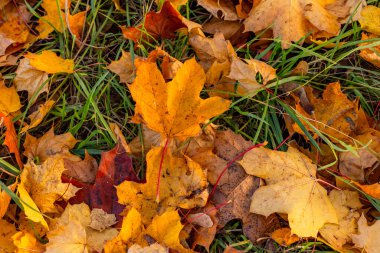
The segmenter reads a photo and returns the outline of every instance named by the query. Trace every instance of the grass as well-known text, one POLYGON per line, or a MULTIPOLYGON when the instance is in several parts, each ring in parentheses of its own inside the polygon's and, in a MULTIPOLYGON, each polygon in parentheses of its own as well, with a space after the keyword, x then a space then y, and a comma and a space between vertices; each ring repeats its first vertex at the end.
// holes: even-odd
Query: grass
MULTIPOLYGON (((132 26, 141 22, 143 15, 155 7, 154 1, 128 1, 125 11, 117 11, 111 1, 89 0, 73 1, 73 13, 86 9, 86 5, 90 6, 86 20, 87 26, 84 36, 89 39, 78 49, 72 36, 67 30, 63 33, 56 33, 47 40, 39 40, 24 51, 38 52, 44 50, 52 49, 65 58, 75 58, 76 72, 71 75, 51 75, 46 83, 50 88, 49 94, 39 97, 37 101, 56 100, 56 104, 42 123, 29 133, 38 137, 54 126, 56 133, 71 132, 80 142, 72 152, 83 156, 85 150, 99 158, 100 153, 113 147, 116 140, 108 124, 115 123, 119 125, 128 141, 141 136, 142 130, 139 125, 131 124, 130 120, 134 112, 134 104, 125 85, 119 83, 117 76, 106 69, 106 65, 120 56, 122 50, 129 51, 140 56, 145 56, 156 46, 161 46, 173 56, 182 61, 194 56, 194 52, 187 43, 187 36, 180 36, 173 40, 151 42, 151 46, 142 47, 135 50, 133 43, 124 39, 118 27, 122 25, 132 26)), ((277 69, 278 79, 267 85, 273 93, 262 90, 253 97, 243 97, 234 95, 231 109, 216 119, 216 123, 235 132, 256 143, 267 141, 270 148, 277 148, 289 136, 284 123, 283 115, 287 114, 297 122, 300 117, 293 109, 282 102, 285 95, 280 85, 291 81, 303 86, 310 85, 316 89, 323 90, 328 83, 339 81, 345 93, 351 98, 359 97, 361 105, 367 114, 379 121, 380 115, 377 106, 380 99, 380 71, 357 56, 360 50, 359 44, 363 42, 360 38, 360 27, 356 21, 351 25, 345 25, 339 35, 319 45, 313 44, 294 45, 286 50, 281 49, 280 41, 276 39, 270 41, 266 49, 261 52, 249 50, 249 46, 258 40, 253 38, 237 51, 240 57, 247 58, 261 59, 270 51, 268 63, 277 69), (310 70, 307 76, 291 76, 290 72, 302 59, 309 63, 310 70), (332 44, 331 48, 323 47, 332 44)), ((242 233, 241 224, 237 221, 233 221, 220 231, 211 247, 209 252, 221 252, 226 245, 232 245, 250 252, 266 252, 270 240, 264 237, 260 246, 254 246, 242 233)), ((294 246, 283 248, 272 243, 271 247, 279 252, 333 252, 328 247, 319 242, 303 240, 294 246)), ((193 1, 181 8, 181 13, 193 21, 202 23, 209 19, 210 15, 193 1)), ((27 92, 22 92, 22 112, 15 120, 26 121, 28 109, 33 108, 32 103, 27 101, 27 92)), ((12 81, 16 67, 5 67, 0 69, 4 79, 12 81)), ((16 175, 18 170, 12 166, 10 157, 4 154, 0 164, 8 169, 16 175)), ((29 10, 34 16, 34 22, 41 15, 40 1, 33 7, 29 6, 29 10)), ((1 173, 1 187, 14 179, 1 173)), ((380 39, 371 40, 371 46, 380 45, 380 39)), ((368 4, 379 5, 380 1, 368 0, 368 4)), ((380 210, 378 201, 371 199, 372 203, 380 210)), ((312 145, 318 144, 309 136, 312 145)), ((19 135, 20 143, 26 136, 19 135)), ((279 148, 286 151, 286 145, 279 148)), ((318 134, 323 137, 323 133, 318 134)))

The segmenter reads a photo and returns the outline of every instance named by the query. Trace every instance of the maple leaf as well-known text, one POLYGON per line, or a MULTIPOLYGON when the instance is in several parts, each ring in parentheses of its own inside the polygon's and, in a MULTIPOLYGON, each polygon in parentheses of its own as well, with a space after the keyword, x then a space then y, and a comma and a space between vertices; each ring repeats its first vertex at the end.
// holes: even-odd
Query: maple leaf
POLYGON ((135 114, 132 120, 136 123, 144 123, 151 129, 160 133, 163 138, 170 138, 174 137, 182 139, 197 135, 201 130, 199 124, 210 118, 226 111, 230 105, 230 101, 217 97, 210 98, 203 100, 198 96, 205 82, 205 75, 200 65, 196 63, 195 58, 185 62, 183 66, 179 69, 174 79, 170 83, 165 83, 164 79, 156 64, 151 62, 138 62, 137 67, 137 76, 133 84, 129 86, 132 97, 136 101, 135 114))
MULTIPOLYGON (((49 158, 53 157, 57 155, 61 157, 69 157, 74 156, 68 151, 75 146, 78 141, 75 139, 71 133, 67 133, 60 135, 55 135, 52 127, 48 132, 38 139, 28 134, 26 135, 26 139, 24 143, 24 149, 25 147, 24 155, 33 160, 37 158, 38 161, 43 162, 49 158)), ((80 160, 79 156, 77 160, 80 160)))
POLYGON ((344 246, 345 244, 351 242, 350 236, 357 232, 357 221, 360 215, 358 211, 362 206, 359 199, 359 195, 357 192, 351 191, 346 190, 340 191, 334 189, 329 193, 329 197, 336 211, 338 219, 338 224, 325 224, 319 231, 320 235, 328 242, 331 247, 343 253, 345 249, 344 246))
POLYGON ((68 17, 68 27, 70 32, 74 35, 76 40, 75 41, 77 46, 79 47, 82 43, 81 39, 82 39, 83 28, 85 23, 86 17, 86 12, 88 11, 81 11, 83 12, 79 12, 73 15, 69 14, 68 17))
POLYGON ((64 179, 64 182, 70 182, 77 186, 82 188, 70 201, 71 204, 79 203, 83 202, 87 204, 92 208, 100 208, 108 213, 117 214, 118 221, 120 218, 119 213, 125 208, 117 202, 117 198, 115 186, 126 180, 135 181, 139 182, 140 181, 135 172, 132 165, 132 158, 127 154, 122 145, 118 144, 112 150, 102 153, 102 157, 96 175, 94 184, 86 184, 70 179, 64 179))
POLYGON ((38 54, 34 54, 29 52, 24 56, 30 60, 30 65, 37 69, 51 74, 58 73, 73 73, 74 71, 74 61, 70 59, 66 59, 66 60, 56 55, 53 51, 45 50, 38 54))
POLYGON ((13 121, 13 117, 11 115, 5 116, 3 116, 0 112, 0 120, 2 120, 6 128, 4 144, 8 147, 10 153, 14 153, 16 158, 16 160, 20 168, 24 167, 23 166, 23 163, 22 163, 18 147, 18 140, 16 131, 14 127, 13 121))
POLYGON ((4 116, 8 116, 8 114, 18 111, 21 107, 21 105, 19 97, 15 88, 13 87, 6 87, 3 80, 0 79, 0 114, 3 114, 4 116))
POLYGON ((177 11, 169 1, 165 1, 160 11, 156 13, 157 12, 151 12, 147 13, 145 19, 144 23, 139 25, 136 27, 121 27, 123 36, 127 39, 134 41, 136 43, 140 41, 149 41, 151 36, 155 39, 161 38, 165 38, 169 39, 175 37, 175 32, 179 29, 188 27, 185 22, 185 18, 177 11), (143 31, 144 28, 146 32, 143 31))
POLYGON ((36 204, 43 213, 54 213, 58 211, 53 203, 61 198, 67 201, 69 199, 74 196, 78 188, 72 185, 61 182, 61 175, 65 170, 64 163, 62 158, 49 158, 40 165, 36 165, 31 161, 25 165, 21 175, 21 182, 25 187, 36 204))
POLYGON ((356 182, 354 182, 355 185, 359 187, 360 187, 361 190, 367 194, 375 198, 380 199, 380 183, 376 183, 369 185, 363 185, 356 182))
POLYGON ((296 235, 292 234, 290 228, 280 228, 282 229, 278 229, 271 233, 271 238, 279 244, 285 247, 290 245, 300 240, 300 238, 296 235))
POLYGON ((43 0, 42 4, 41 4, 47 13, 47 15, 43 16, 38 20, 39 24, 36 29, 40 33, 39 38, 44 39, 48 38, 49 34, 55 30, 62 33, 66 27, 65 16, 61 10, 65 8, 65 4, 67 1, 67 6, 70 7, 70 1, 61 0, 55 1, 57 0, 43 0))
POLYGON ((36 127, 41 123, 44 118, 49 112, 55 103, 55 101, 53 100, 49 100, 45 102, 45 103, 38 106, 37 110, 32 113, 28 116, 29 121, 30 119, 30 124, 26 126, 23 127, 20 132, 23 133, 27 131, 32 128, 36 127))
POLYGON ((76 158, 75 160, 64 158, 63 160, 65 169, 64 174, 69 177, 72 177, 81 181, 81 182, 91 184, 95 182, 96 176, 98 169, 98 165, 96 159, 89 155, 87 151, 85 151, 85 156, 83 160, 79 161, 76 158))
POLYGON ((156 243, 149 245, 150 246, 143 247, 137 244, 132 245, 128 250, 128 253, 165 253, 170 252, 169 249, 157 243, 156 243))
POLYGON ((331 36, 337 35, 340 29, 340 25, 336 17, 325 8, 325 1, 317 0, 286 0, 282 1, 276 0, 262 0, 256 7, 251 10, 248 18, 244 21, 245 31, 252 31, 256 33, 269 27, 272 25, 273 33, 274 37, 280 37, 282 41, 282 48, 289 48, 291 40, 292 41, 296 42, 300 40, 310 32, 316 33, 319 32, 323 32, 331 36))
POLYGON ((117 235, 117 230, 113 228, 108 228, 100 233, 89 226, 92 222, 90 209, 85 203, 76 205, 68 205, 62 215, 58 219, 54 220, 50 230, 47 235, 49 239, 45 252, 49 253, 58 252, 67 253, 72 252, 76 253, 93 252, 101 252, 106 241, 110 240, 117 235))
POLYGON ((166 210, 173 210, 177 207, 188 209, 199 206, 205 206, 208 195, 206 177, 203 170, 198 164, 187 157, 176 157, 172 155, 169 148, 162 162, 162 168, 164 168, 160 176, 159 195, 159 200, 157 200, 156 189, 151 185, 156 185, 158 176, 158 167, 160 167, 162 154, 164 148, 160 147, 154 147, 148 153, 146 157, 147 167, 146 183, 140 183, 125 181, 116 187, 118 198, 120 203, 135 208, 142 213, 143 224, 148 224, 155 215, 166 210))
POLYGON ((347 21, 356 21, 360 19, 362 15, 361 14, 362 10, 367 4, 365 0, 335 0, 331 1, 327 1, 326 9, 332 14, 337 17, 339 22, 342 24, 347 23, 347 21))
POLYGON ((380 8, 377 7, 372 5, 371 5, 364 7, 364 8, 361 13, 361 18, 360 16, 359 22, 361 26, 362 29, 366 31, 380 36, 380 8))
POLYGON ((318 231, 325 223, 338 223, 336 212, 327 195, 327 191, 319 184, 316 175, 317 166, 313 164, 309 158, 295 149, 290 147, 287 152, 275 151, 263 148, 257 148, 248 152, 239 163, 240 163, 248 174, 260 177, 266 180, 267 185, 259 188, 253 194, 250 210, 252 212, 267 216, 275 212, 288 214, 289 223, 292 233, 302 237, 317 236, 318 231))
POLYGON ((16 76, 14 79, 14 85, 18 91, 26 90, 28 93, 28 98, 30 101, 34 95, 36 100, 41 93, 49 91, 49 86, 45 83, 48 79, 48 75, 46 72, 38 70, 30 65, 30 60, 26 58, 21 59, 18 67, 16 71, 16 76))
MULTIPOLYGON (((361 50, 359 56, 363 58, 365 60, 371 63, 377 67, 380 68, 380 45, 368 48, 366 48, 361 50)), ((362 33, 362 40, 364 40, 378 38, 378 37, 373 34, 366 35, 365 33, 362 33)), ((357 46, 365 46, 369 45, 374 42, 363 42, 365 43, 361 43, 357 46)))
POLYGON ((134 55, 134 58, 132 58, 132 57, 131 53, 127 52, 126 53, 123 49, 121 57, 117 60, 111 62, 107 67, 110 71, 118 75, 119 75, 121 84, 122 83, 131 83, 134 81, 135 77, 135 68, 133 59, 140 59, 139 58, 141 57, 134 55))
POLYGON ((238 20, 239 18, 238 14, 237 14, 235 6, 233 2, 234 1, 226 0, 198 0, 198 4, 204 8, 208 11, 214 16, 225 20, 238 20))
POLYGON ((235 35, 239 35, 241 36, 240 32, 243 26, 239 21, 231 21, 223 20, 216 18, 212 18, 210 21, 202 25, 202 30, 206 33, 215 35, 217 33, 222 33, 223 35, 226 40, 230 40, 234 39, 235 35))
MULTIPOLYGON (((322 99, 315 98, 311 88, 307 87, 305 89, 307 97, 314 109, 310 114, 302 107, 301 103, 297 103, 296 107, 296 111, 310 121, 308 125, 305 119, 300 119, 307 130, 313 132, 313 130, 309 124, 313 125, 317 129, 321 132, 329 136, 331 141, 335 142, 344 141, 350 142, 352 140, 348 137, 356 130, 358 115, 358 101, 350 101, 345 94, 341 91, 339 82, 337 82, 328 84, 322 96, 322 99)), ((305 135, 302 129, 295 123, 293 126, 294 130, 299 133, 305 135)))
POLYGON ((364 215, 363 213, 358 221, 358 234, 355 234, 351 235, 352 240, 356 247, 364 249, 366 253, 374 253, 379 252, 380 248, 380 241, 378 237, 380 233, 380 221, 376 220, 376 221, 373 225, 369 226, 368 227, 366 219, 364 215))
MULTIPOLYGON (((4 190, 0 190, 0 219, 2 219, 6 212, 11 201, 11 197, 10 197, 9 193, 4 190)), ((12 185, 7 186, 8 190, 14 192, 15 189, 17 185, 17 183, 13 183, 12 185)))

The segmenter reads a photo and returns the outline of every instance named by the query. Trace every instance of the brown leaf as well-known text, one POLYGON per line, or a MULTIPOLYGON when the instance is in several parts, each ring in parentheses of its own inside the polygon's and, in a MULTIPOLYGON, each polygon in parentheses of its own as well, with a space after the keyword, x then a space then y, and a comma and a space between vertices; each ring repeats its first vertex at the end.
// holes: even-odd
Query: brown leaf
POLYGON ((280 228, 271 233, 271 238, 275 241, 280 245, 285 247, 290 245, 300 240, 300 239, 297 235, 293 234, 291 234, 291 232, 290 228, 280 228))
POLYGON ((79 162, 78 159, 72 160, 65 158, 63 159, 64 163, 65 170, 64 173, 66 176, 72 177, 81 181, 85 183, 92 184, 94 183, 96 175, 98 169, 98 165, 96 159, 89 155, 87 151, 85 151, 85 158, 79 162))
POLYGON ((39 105, 37 110, 30 114, 28 117, 30 121, 30 124, 26 126, 21 129, 20 133, 23 133, 34 127, 38 126, 49 112, 55 103, 55 101, 53 100, 48 100, 43 104, 39 105))
POLYGON ((213 205, 207 203, 206 207, 202 208, 203 212, 204 213, 201 213, 193 214, 193 216, 189 216, 187 220, 194 224, 195 224, 199 223, 199 219, 200 220, 207 215, 211 220, 211 226, 209 227, 201 226, 194 229, 194 236, 193 240, 194 240, 192 247, 194 249, 196 245, 198 245, 202 246, 207 250, 209 250, 209 248, 215 237, 217 230, 219 220, 216 216, 218 211, 213 205))
MULTIPOLYGON (((120 82, 123 83, 131 83, 134 81, 135 77, 135 68, 131 53, 123 51, 122 50, 122 54, 119 60, 112 61, 107 67, 110 71, 116 74, 120 77, 120 82)), ((134 59, 139 58, 141 58, 139 56, 135 55, 134 54, 134 59)))
POLYGON ((337 0, 331 2, 333 3, 326 5, 326 9, 335 16, 338 17, 338 21, 342 24, 346 23, 350 18, 350 22, 359 20, 364 6, 368 5, 367 4, 365 0, 337 0), (355 14, 352 16, 350 15, 355 14))
POLYGON ((8 147, 10 153, 14 153, 16 158, 16 160, 20 168, 24 167, 23 166, 23 165, 19 151, 18 144, 18 139, 16 131, 14 127, 13 121, 13 117, 10 115, 5 117, 0 112, 0 120, 2 120, 6 128, 4 144, 8 147))
POLYGON ((198 4, 200 5, 208 11, 215 17, 220 18, 226 20, 238 20, 239 18, 234 5, 233 1, 227 0, 198 0, 198 4))
POLYGON ((371 253, 375 253, 379 252, 380 248, 380 241, 378 235, 379 237, 380 231, 380 222, 378 219, 373 225, 369 226, 368 227, 367 221, 364 215, 365 214, 362 214, 358 222, 358 234, 355 234, 351 235, 352 240, 355 244, 356 247, 363 249, 362 253, 363 252, 371 253))
POLYGON ((225 253, 241 253, 246 252, 242 250, 238 250, 232 247, 233 246, 229 246, 222 252, 225 253))
POLYGON ((210 20, 210 21, 203 25, 203 31, 206 33, 214 34, 218 33, 222 33, 225 39, 228 40, 238 32, 243 25, 238 21, 233 21, 223 20, 215 18, 214 18, 210 20))
POLYGON ((34 95, 35 97, 35 102, 41 93, 49 91, 49 86, 46 82, 48 78, 48 74, 46 72, 38 70, 30 65, 30 60, 26 58, 22 58, 16 72, 16 76, 14 79, 14 83, 17 90, 20 91, 24 90, 28 91, 28 98, 30 101, 34 95))

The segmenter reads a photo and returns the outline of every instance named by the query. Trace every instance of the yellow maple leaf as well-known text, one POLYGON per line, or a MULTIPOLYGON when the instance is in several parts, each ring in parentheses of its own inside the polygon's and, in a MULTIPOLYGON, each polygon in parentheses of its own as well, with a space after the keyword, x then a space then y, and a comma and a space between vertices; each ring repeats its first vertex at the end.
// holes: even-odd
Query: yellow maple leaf
POLYGON ((132 121, 136 123, 144 123, 153 130, 160 133, 163 138, 172 138, 174 137, 182 139, 197 135, 201 129, 199 124, 210 118, 222 113, 229 108, 230 101, 217 97, 202 99, 199 96, 205 81, 205 74, 202 68, 194 59, 190 59, 183 64, 172 81, 166 84, 164 79, 155 62, 145 61, 137 61, 137 76, 133 84, 129 86, 133 99, 136 101, 135 114, 132 121))
POLYGON ((159 193, 159 203, 156 202, 156 187, 158 176, 158 169, 160 165, 163 149, 162 147, 155 147, 149 151, 146 158, 147 162, 147 170, 146 183, 143 184, 129 181, 125 181, 116 187, 119 201, 121 203, 136 208, 142 215, 143 224, 148 224, 155 215, 166 210, 173 210, 178 207, 188 209, 199 206, 203 206, 206 204, 208 195, 207 186, 208 185, 206 176, 200 165, 193 161, 187 157, 174 157, 169 149, 167 152, 162 163, 163 170, 161 174, 159 193))
POLYGON ((29 232, 21 231, 19 231, 12 236, 13 243, 17 248, 18 249, 14 252, 17 253, 28 253, 32 252, 39 253, 45 252, 44 246, 41 244, 39 242, 35 236, 35 235, 29 232))
POLYGON ((301 237, 316 237, 319 230, 325 223, 338 223, 336 212, 330 200, 327 195, 327 191, 319 184, 316 175, 317 166, 313 164, 309 158, 294 148, 289 148, 287 152, 275 151, 263 148, 257 148, 248 152, 239 163, 242 165, 247 173, 265 179, 267 185, 261 187, 254 192, 250 208, 251 212, 267 216, 275 212, 288 214, 288 218, 291 232, 301 237))
MULTIPOLYGON (((365 60, 371 63, 377 67, 380 68, 380 45, 376 46, 367 48, 361 50, 359 56, 363 58, 365 60)), ((362 33, 362 40, 375 39, 375 38, 379 39, 377 35, 371 34, 368 35, 364 33, 362 33)), ((361 43, 357 46, 367 46, 375 42, 363 42, 365 43, 361 43)))
POLYGON ((30 65, 37 69, 38 70, 44 71, 51 74, 58 73, 73 73, 74 71, 74 61, 71 59, 64 59, 56 55, 53 51, 45 50, 40 53, 42 54, 40 54, 28 53, 24 56, 30 60, 30 65))
POLYGON ((12 235, 16 233, 16 229, 15 225, 8 222, 6 220, 0 219, 0 252, 3 253, 9 253, 14 252, 16 248, 14 244, 12 242, 12 235))
POLYGON ((274 37, 282 39, 282 48, 289 48, 291 40, 292 41, 296 42, 300 40, 310 32, 316 33, 322 31, 325 35, 332 36, 337 35, 340 29, 340 25, 337 18, 326 9, 327 1, 317 0, 312 0, 308 1, 302 0, 263 0, 249 13, 249 17, 244 21, 245 31, 249 31, 258 32, 272 26, 274 37))
POLYGON ((22 182, 18 186, 18 191, 25 214, 29 220, 34 221, 32 222, 40 223, 44 228, 48 230, 48 225, 37 206, 33 200, 30 196, 22 182))
POLYGON ((366 31, 380 36, 380 8, 377 7, 373 5, 369 5, 365 7, 364 8, 361 13, 361 17, 359 19, 360 24, 362 29, 366 31))
MULTIPOLYGON (((11 200, 11 198, 10 196, 6 191, 0 190, 0 220, 4 216, 7 210, 11 200)), ((8 190, 12 191, 12 193, 15 189, 17 185, 17 183, 16 182, 11 185, 7 186, 8 190)))
POLYGON ((55 201, 61 199, 67 200, 75 195, 75 193, 80 189, 70 184, 66 183, 62 183, 61 178, 63 172, 65 171, 64 162, 62 158, 48 158, 45 162, 40 165, 37 165, 30 161, 25 165, 20 177, 21 177, 21 183, 28 192, 40 210, 44 213, 54 213, 58 212, 54 204, 55 201))
POLYGON ((39 19, 39 26, 35 29, 40 32, 39 38, 43 39, 47 38, 49 34, 55 30, 59 32, 64 32, 62 31, 66 28, 66 24, 64 12, 60 11, 65 8, 65 4, 67 1, 68 5, 66 6, 70 7, 70 1, 60 0, 43 0, 42 5, 42 6, 48 14, 39 19))

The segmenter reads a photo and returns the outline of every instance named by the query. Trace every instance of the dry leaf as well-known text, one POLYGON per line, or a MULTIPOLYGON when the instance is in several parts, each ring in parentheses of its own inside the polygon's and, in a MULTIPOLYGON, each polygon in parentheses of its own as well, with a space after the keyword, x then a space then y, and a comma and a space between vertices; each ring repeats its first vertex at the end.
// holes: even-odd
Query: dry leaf
POLYGON ((252 212, 267 216, 275 212, 288 214, 289 225, 292 233, 302 237, 317 236, 318 231, 325 223, 338 223, 336 212, 327 195, 327 191, 319 184, 316 176, 317 166, 313 164, 309 158, 295 149, 290 147, 287 152, 275 151, 263 148, 257 148, 249 151, 239 163, 243 166, 245 170, 248 174, 260 177, 266 181, 267 185, 259 188, 253 194, 250 210, 252 212))
MULTIPOLYGON (((24 149, 25 147, 24 155, 33 160, 33 159, 38 158, 38 161, 43 162, 49 158, 54 156, 58 155, 62 157, 67 157, 74 156, 68 151, 73 148, 78 141, 73 137, 71 133, 67 133, 60 135, 55 135, 52 127, 48 132, 38 139, 28 134, 26 135, 26 139, 24 143, 24 149)), ((80 160, 79 156, 77 160, 80 160)))
POLYGON ((107 67, 110 71, 116 74, 120 77, 120 82, 123 83, 131 83, 134 81, 135 77, 135 72, 134 59, 138 59, 142 58, 134 54, 132 58, 132 56, 130 52, 128 52, 122 51, 122 54, 119 60, 112 61, 107 67))
POLYGON ((355 234, 351 235, 352 240, 356 247, 364 249, 366 253, 376 253, 380 251, 380 242, 379 238, 380 230, 380 221, 377 220, 373 225, 369 226, 367 225, 367 221, 363 214, 362 214, 358 222, 358 234, 355 234))
POLYGON ((130 146, 128 145, 126 140, 121 130, 117 124, 115 123, 110 123, 110 127, 112 131, 115 135, 119 143, 123 146, 124 150, 128 153, 130 153, 132 152, 130 146))
POLYGON ((39 105, 37 111, 35 111, 28 116, 29 119, 31 123, 28 125, 22 128, 20 133, 23 133, 27 131, 32 128, 36 127, 41 123, 44 118, 49 112, 55 103, 55 101, 53 100, 48 100, 43 104, 39 105))
POLYGON ((5 116, 0 113, 0 122, 3 121, 3 123, 6 128, 4 144, 8 147, 10 153, 14 153, 15 154, 16 160, 20 168, 24 167, 23 166, 23 163, 22 163, 18 147, 18 139, 16 131, 14 127, 13 121, 13 117, 11 115, 5 116))
POLYGON ((31 253, 29 252, 40 253, 45 252, 44 246, 41 244, 39 242, 35 236, 34 234, 28 232, 20 231, 19 231, 12 236, 13 243, 16 247, 18 249, 14 252, 17 253, 31 253))
POLYGON ((156 243, 149 245, 150 246, 143 247, 137 244, 132 245, 128 250, 128 253, 168 253, 169 251, 169 249, 157 243, 156 243))
POLYGON ((359 18, 359 22, 360 24, 362 29, 366 31, 377 35, 380 36, 380 8, 377 7, 373 5, 368 5, 362 10, 360 20, 359 18))
POLYGON ((217 230, 219 220, 216 216, 218 211, 216 207, 208 203, 204 208, 200 209, 204 212, 202 213, 188 215, 187 221, 193 224, 197 224, 201 227, 194 228, 194 235, 192 248, 194 249, 196 245, 201 245, 207 250, 209 250, 210 246, 214 240, 217 230), (206 222, 205 224, 205 220, 207 220, 206 222))
POLYGON ((224 253, 243 253, 246 251, 238 250, 236 249, 231 246, 228 246, 228 248, 227 246, 223 252, 224 253))
POLYGON ((72 34, 75 36, 76 40, 76 45, 79 47, 81 45, 82 41, 82 35, 85 22, 86 18, 86 12, 88 11, 81 11, 83 12, 79 12, 73 15, 69 14, 68 17, 68 27, 72 34))
POLYGON ((183 66, 179 69, 174 79, 170 83, 165 83, 164 79, 157 67, 156 63, 140 61, 137 65, 137 76, 133 84, 129 86, 133 99, 136 101, 135 114, 132 120, 136 123, 144 123, 151 129, 160 133, 163 139, 169 138, 173 138, 185 139, 189 137, 197 135, 201 130, 199 124, 212 117, 218 115, 228 109, 230 102, 221 98, 215 97, 206 99, 202 99, 198 96, 205 82, 205 75, 200 65, 196 63, 195 58, 185 62, 183 66))
POLYGON ((224 38, 228 40, 232 37, 242 28, 243 24, 242 24, 238 21, 233 21, 223 20, 215 18, 213 18, 207 23, 203 25, 203 29, 202 30, 206 33, 214 34, 219 33, 223 34, 224 38))
POLYGON ((371 196, 375 198, 380 199, 380 183, 376 183, 369 185, 362 185, 358 183, 354 182, 355 185, 359 187, 362 191, 371 196))
POLYGON ((336 211, 338 219, 338 224, 326 224, 319 230, 320 234, 329 244, 333 248, 341 252, 345 251, 344 245, 352 241, 350 236, 357 232, 357 220, 359 219, 360 215, 358 211, 362 206, 359 200, 359 195, 357 192, 351 191, 346 190, 340 191, 334 189, 329 193, 329 197, 336 211))
POLYGON ((34 95, 36 101, 41 93, 49 91, 49 87, 46 82, 48 78, 48 74, 46 72, 38 70, 30 65, 30 60, 27 58, 23 58, 20 62, 18 67, 16 71, 16 77, 14 78, 14 82, 15 86, 18 91, 26 90, 28 93, 28 98, 30 101, 34 95))
POLYGON ((262 0, 256 7, 252 9, 244 23, 245 27, 245 31, 252 31, 256 33, 269 27, 272 25, 273 34, 275 38, 281 38, 281 44, 283 48, 290 48, 290 42, 297 42, 299 41, 310 32, 316 33, 320 31, 327 35, 333 36, 338 34, 340 27, 337 17, 330 13, 325 7, 325 2, 318 0, 284 0, 262 0))
POLYGON ((280 228, 282 229, 278 229, 271 233, 271 238, 280 245, 285 247, 290 245, 300 240, 300 238, 296 235, 291 233, 291 232, 290 228, 280 228))
MULTIPOLYGON (((377 46, 376 46, 364 49, 361 50, 359 56, 363 58, 365 60, 371 63, 377 67, 380 68, 380 45, 379 45, 377 46)), ((362 33, 362 40, 372 39, 375 38, 379 38, 373 34, 366 35, 365 33, 362 33)), ((359 44, 359 46, 366 46, 375 42, 367 42, 359 44)))
POLYGON ((16 227, 12 224, 6 221, 7 220, 0 219, 0 252, 5 253, 15 252, 16 248, 13 243, 12 235, 14 235, 17 231, 16 232, 16 227))
POLYGON ((64 172, 65 175, 79 180, 82 182, 92 184, 96 181, 95 180, 96 174, 98 170, 98 165, 96 159, 89 155, 87 151, 85 151, 85 158, 82 160, 78 161, 77 159, 73 160, 65 158, 63 159, 65 171, 64 172))
MULTIPOLYGON (((0 218, 1 220, 4 216, 7 210, 10 203, 11 199, 10 195, 5 191, 4 190, 0 190, 0 218)), ((10 184, 12 185, 7 186, 8 190, 14 192, 15 189, 17 185, 17 183, 10 184)))
POLYGON ((36 29, 40 33, 39 38, 44 39, 48 38, 49 34, 55 30, 61 33, 66 29, 66 21, 65 17, 64 12, 60 11, 66 8, 65 4, 67 3, 67 7, 70 8, 70 0, 43 0, 41 5, 44 9, 48 15, 43 16, 38 20, 39 24, 36 29))
POLYGON ((0 114, 3 114, 4 116, 8 116, 8 114, 18 111, 21 107, 21 105, 19 97, 15 88, 11 87, 9 88, 5 86, 4 81, 0 79, 0 114))
POLYGON ((78 188, 70 184, 62 183, 61 178, 62 174, 65 170, 64 163, 62 158, 49 158, 40 165, 36 165, 31 161, 25 165, 20 177, 21 177, 21 184, 23 184, 36 204, 42 213, 54 213, 58 212, 54 204, 55 201, 62 199, 67 200, 74 196, 78 188))
POLYGON ((364 183, 369 182, 373 183, 373 181, 377 182, 378 178, 373 178, 377 174, 376 171, 380 170, 375 168, 379 167, 378 166, 380 150, 380 132, 374 129, 369 128, 366 132, 360 135, 354 137, 355 139, 360 145, 355 153, 351 152, 341 152, 339 155, 339 171, 344 175, 348 177, 353 180, 363 184, 364 183))
POLYGON ((366 0, 335 0, 333 1, 329 1, 333 3, 326 5, 326 9, 332 14, 337 17, 338 17, 338 21, 342 24, 347 23, 347 21, 356 21, 360 19, 361 17, 361 13, 363 9, 367 5, 366 0))
MULTIPOLYGON (((323 94, 322 99, 316 98, 313 93, 311 88, 307 87, 305 89, 307 97, 314 109, 310 114, 302 107, 299 102, 296 106, 296 111, 306 119, 299 118, 307 130, 314 132, 310 125, 312 125, 321 132, 327 135, 332 142, 344 141, 349 142, 351 141, 350 135, 355 131, 357 125, 358 113, 358 101, 350 101, 345 94, 341 91, 339 82, 328 84, 323 94), (305 121, 310 121, 309 124, 305 121)), ((294 130, 299 133, 305 135, 302 129, 295 123, 293 126, 294 130)), ((318 137, 316 133, 314 137, 318 137)))
POLYGON ((91 212, 90 216, 91 220, 91 223, 88 225, 92 228, 99 231, 102 231, 109 227, 110 227, 115 224, 116 224, 116 216, 113 214, 109 214, 104 211, 103 210, 98 208, 94 208, 91 212))
POLYGON ((138 183, 129 181, 125 181, 116 187, 118 198, 120 203, 135 208, 141 213, 143 224, 149 224, 151 220, 156 214, 160 214, 166 210, 173 210, 177 207, 188 209, 206 205, 208 195, 206 175, 202 169, 198 164, 187 157, 176 157, 172 155, 170 149, 167 149, 161 165, 161 159, 164 149, 160 147, 155 147, 150 150, 146 157, 147 167, 146 183, 138 183), (159 193, 159 199, 156 199, 156 188, 158 177, 158 169, 160 165, 163 169, 161 175, 159 193))
POLYGON ((234 5, 233 1, 225 0, 198 0, 198 4, 200 5, 208 11, 215 17, 220 18, 224 20, 238 20, 239 18, 234 5))
POLYGON ((45 50, 38 54, 34 54, 29 52, 24 56, 30 60, 30 65, 38 70, 40 70, 46 72, 50 74, 59 73, 73 73, 74 71, 74 61, 70 59, 66 59, 66 60, 58 56, 52 51, 45 50))

